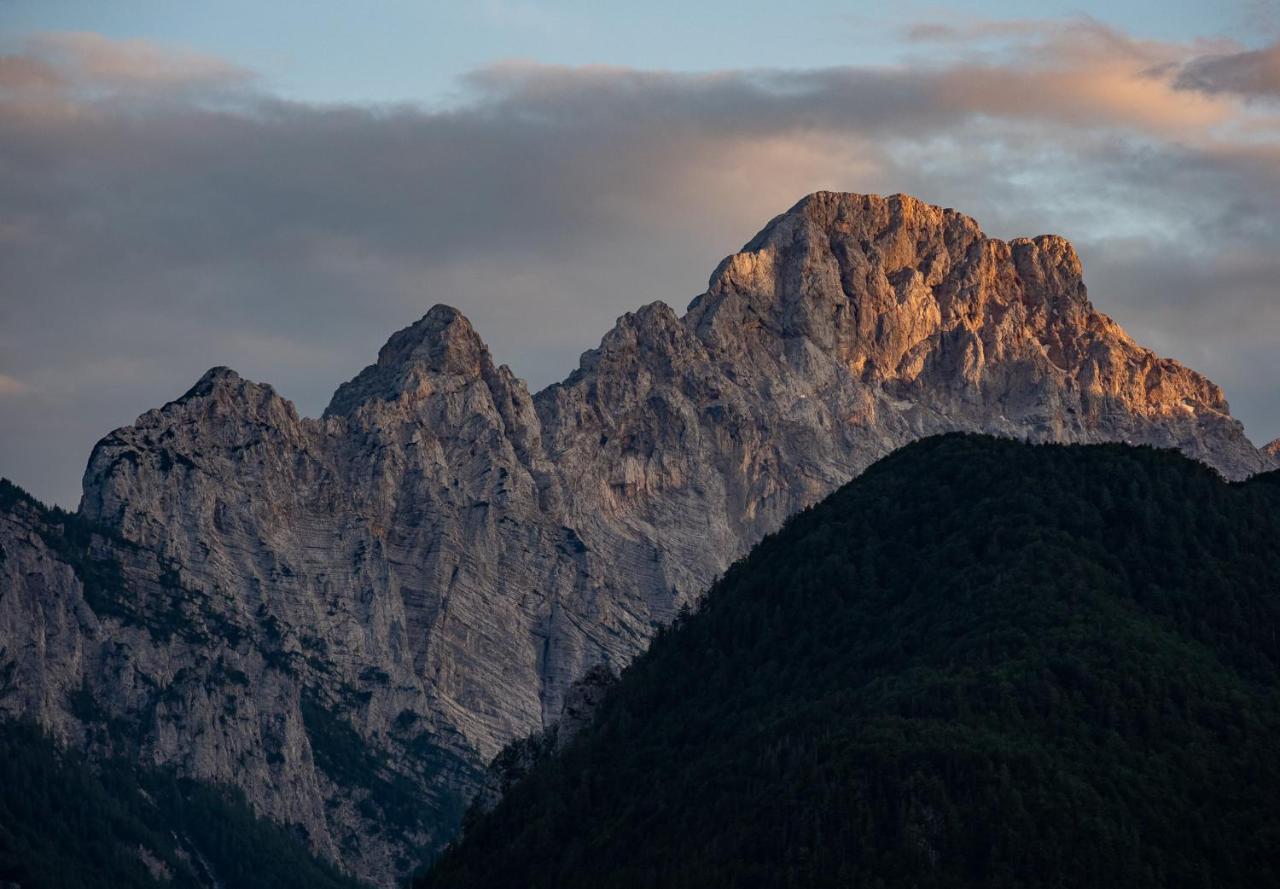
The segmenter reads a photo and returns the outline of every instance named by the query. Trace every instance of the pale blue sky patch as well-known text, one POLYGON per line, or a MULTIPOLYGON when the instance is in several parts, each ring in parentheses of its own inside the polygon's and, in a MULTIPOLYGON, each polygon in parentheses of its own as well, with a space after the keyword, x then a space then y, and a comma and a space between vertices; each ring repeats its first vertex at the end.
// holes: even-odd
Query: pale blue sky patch
POLYGON ((14 38, 47 31, 90 31, 118 39, 138 38, 187 47, 222 57, 260 73, 270 88, 280 95, 312 102, 445 102, 453 96, 458 75, 506 58, 567 65, 599 64, 680 71, 758 68, 820 68, 843 65, 889 64, 922 52, 907 39, 910 28, 952 29, 971 41, 1000 39, 1000 33, 976 34, 974 24, 1089 16, 1117 30, 1162 40, 1223 37, 1259 45, 1275 37, 1275 3, 1150 0, 1022 3, 996 0, 950 5, 911 3, 788 2, 752 0, 690 3, 685 0, 651 0, 645 3, 494 0, 461 3, 395 0, 359 5, 333 0, 220 0, 216 3, 176 3, 171 0, 10 0, 0 3, 0 32, 14 38))

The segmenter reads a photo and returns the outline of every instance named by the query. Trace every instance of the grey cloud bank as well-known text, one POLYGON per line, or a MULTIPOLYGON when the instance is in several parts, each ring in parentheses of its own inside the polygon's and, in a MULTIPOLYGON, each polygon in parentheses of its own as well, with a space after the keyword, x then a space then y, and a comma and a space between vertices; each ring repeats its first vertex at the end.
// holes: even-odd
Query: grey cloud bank
POLYGON ((1280 46, 1273 45, 1263 49, 1211 55, 1193 60, 1183 67, 1175 82, 1180 88, 1209 93, 1233 93, 1252 98, 1280 99, 1280 46))
POLYGON ((318 414, 337 385, 369 362, 387 336, 441 301, 459 306, 502 360, 537 387, 563 377, 620 313, 660 298, 679 307, 700 290, 715 264, 803 194, 821 189, 909 193, 971 213, 998 236, 1059 232, 1080 247, 1092 299, 1139 339, 1219 381, 1257 443, 1280 435, 1280 255, 1280 109, 1262 99, 1271 69, 1240 47, 1206 55, 1202 47, 1138 41, 1088 22, 1015 24, 971 34, 917 28, 916 40, 930 40, 930 60, 892 67, 692 74, 509 63, 472 73, 451 107, 328 107, 282 101, 263 90, 251 73, 214 59, 85 35, 52 35, 0 60, 0 473, 46 498, 74 505, 83 464, 96 438, 183 391, 209 366, 224 364, 275 386, 306 414, 318 414))

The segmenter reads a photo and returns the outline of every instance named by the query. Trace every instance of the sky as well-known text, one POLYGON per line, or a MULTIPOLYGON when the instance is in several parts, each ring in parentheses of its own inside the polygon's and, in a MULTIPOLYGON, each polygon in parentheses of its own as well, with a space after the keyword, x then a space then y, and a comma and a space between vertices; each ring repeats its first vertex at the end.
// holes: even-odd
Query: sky
POLYGON ((973 215, 993 237, 1062 233, 1079 248, 1092 301, 1142 342, 1219 382, 1256 444, 1280 435, 1280 6, 1273 2, 973 3, 969 4, 727 3, 413 2, 351 3, 0 0, 0 473, 46 500, 74 507, 87 454, 100 436, 184 392, 209 366, 224 365, 274 386, 306 415, 319 415, 335 387, 372 361, 385 339, 441 301, 462 309, 494 352, 536 389, 564 377, 622 313, 659 298, 682 311, 720 260, 805 194, 820 189, 911 194, 973 215))

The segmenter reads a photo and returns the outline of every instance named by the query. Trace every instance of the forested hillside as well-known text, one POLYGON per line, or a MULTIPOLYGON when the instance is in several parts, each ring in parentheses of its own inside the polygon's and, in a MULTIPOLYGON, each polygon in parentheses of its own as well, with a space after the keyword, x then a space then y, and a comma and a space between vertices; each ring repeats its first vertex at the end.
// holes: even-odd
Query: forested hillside
POLYGON ((237 791, 179 778, 164 770, 139 768, 136 764, 114 759, 91 769, 78 752, 60 750, 36 728, 24 723, 0 722, 0 885, 15 884, 25 889, 150 889, 154 887, 215 887, 222 889, 356 889, 362 885, 309 856, 301 837, 254 815, 237 791))
POLYGON ((542 759, 490 814, 478 818, 420 885, 437 889, 456 887, 1054 886, 1253 887, 1280 882, 1280 486, 1276 472, 1235 485, 1173 452, 1121 446, 1035 446, 977 436, 944 436, 909 445, 785 526, 727 572, 695 614, 681 619, 623 674, 588 728, 559 754, 542 759))

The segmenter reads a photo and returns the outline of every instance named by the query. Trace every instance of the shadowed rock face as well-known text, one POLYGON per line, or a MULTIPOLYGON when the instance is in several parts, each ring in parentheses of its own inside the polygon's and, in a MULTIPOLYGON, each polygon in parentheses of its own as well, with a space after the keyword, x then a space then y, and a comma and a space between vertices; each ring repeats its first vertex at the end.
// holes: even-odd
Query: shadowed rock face
POLYGON ((273 390, 218 367, 184 396, 101 440, 86 469, 80 519, 99 527, 77 576, 49 516, 20 505, 0 519, 0 672, 15 663, 0 709, 37 718, 69 741, 100 750, 123 744, 94 725, 110 717, 146 758, 241 787, 261 812, 302 827, 315 850, 386 886, 450 836, 485 763, 507 742, 556 720, 570 684, 594 665, 621 666, 732 561, 793 512, 821 498, 894 448, 939 431, 970 430, 1048 441, 1125 441, 1177 448, 1236 479, 1272 466, 1276 457, 1253 448, 1212 382, 1141 347, 1089 303, 1073 247, 1061 238, 991 240, 966 216, 906 198, 820 193, 805 198, 719 267, 683 319, 659 302, 624 316, 568 379, 534 395, 491 355, 463 316, 442 305, 390 339, 373 365, 339 388, 322 419, 304 419, 273 390), (117 604, 91 608, 85 597, 97 564, 114 566, 117 604), (363 754, 333 754, 334 737, 355 739, 363 754))

